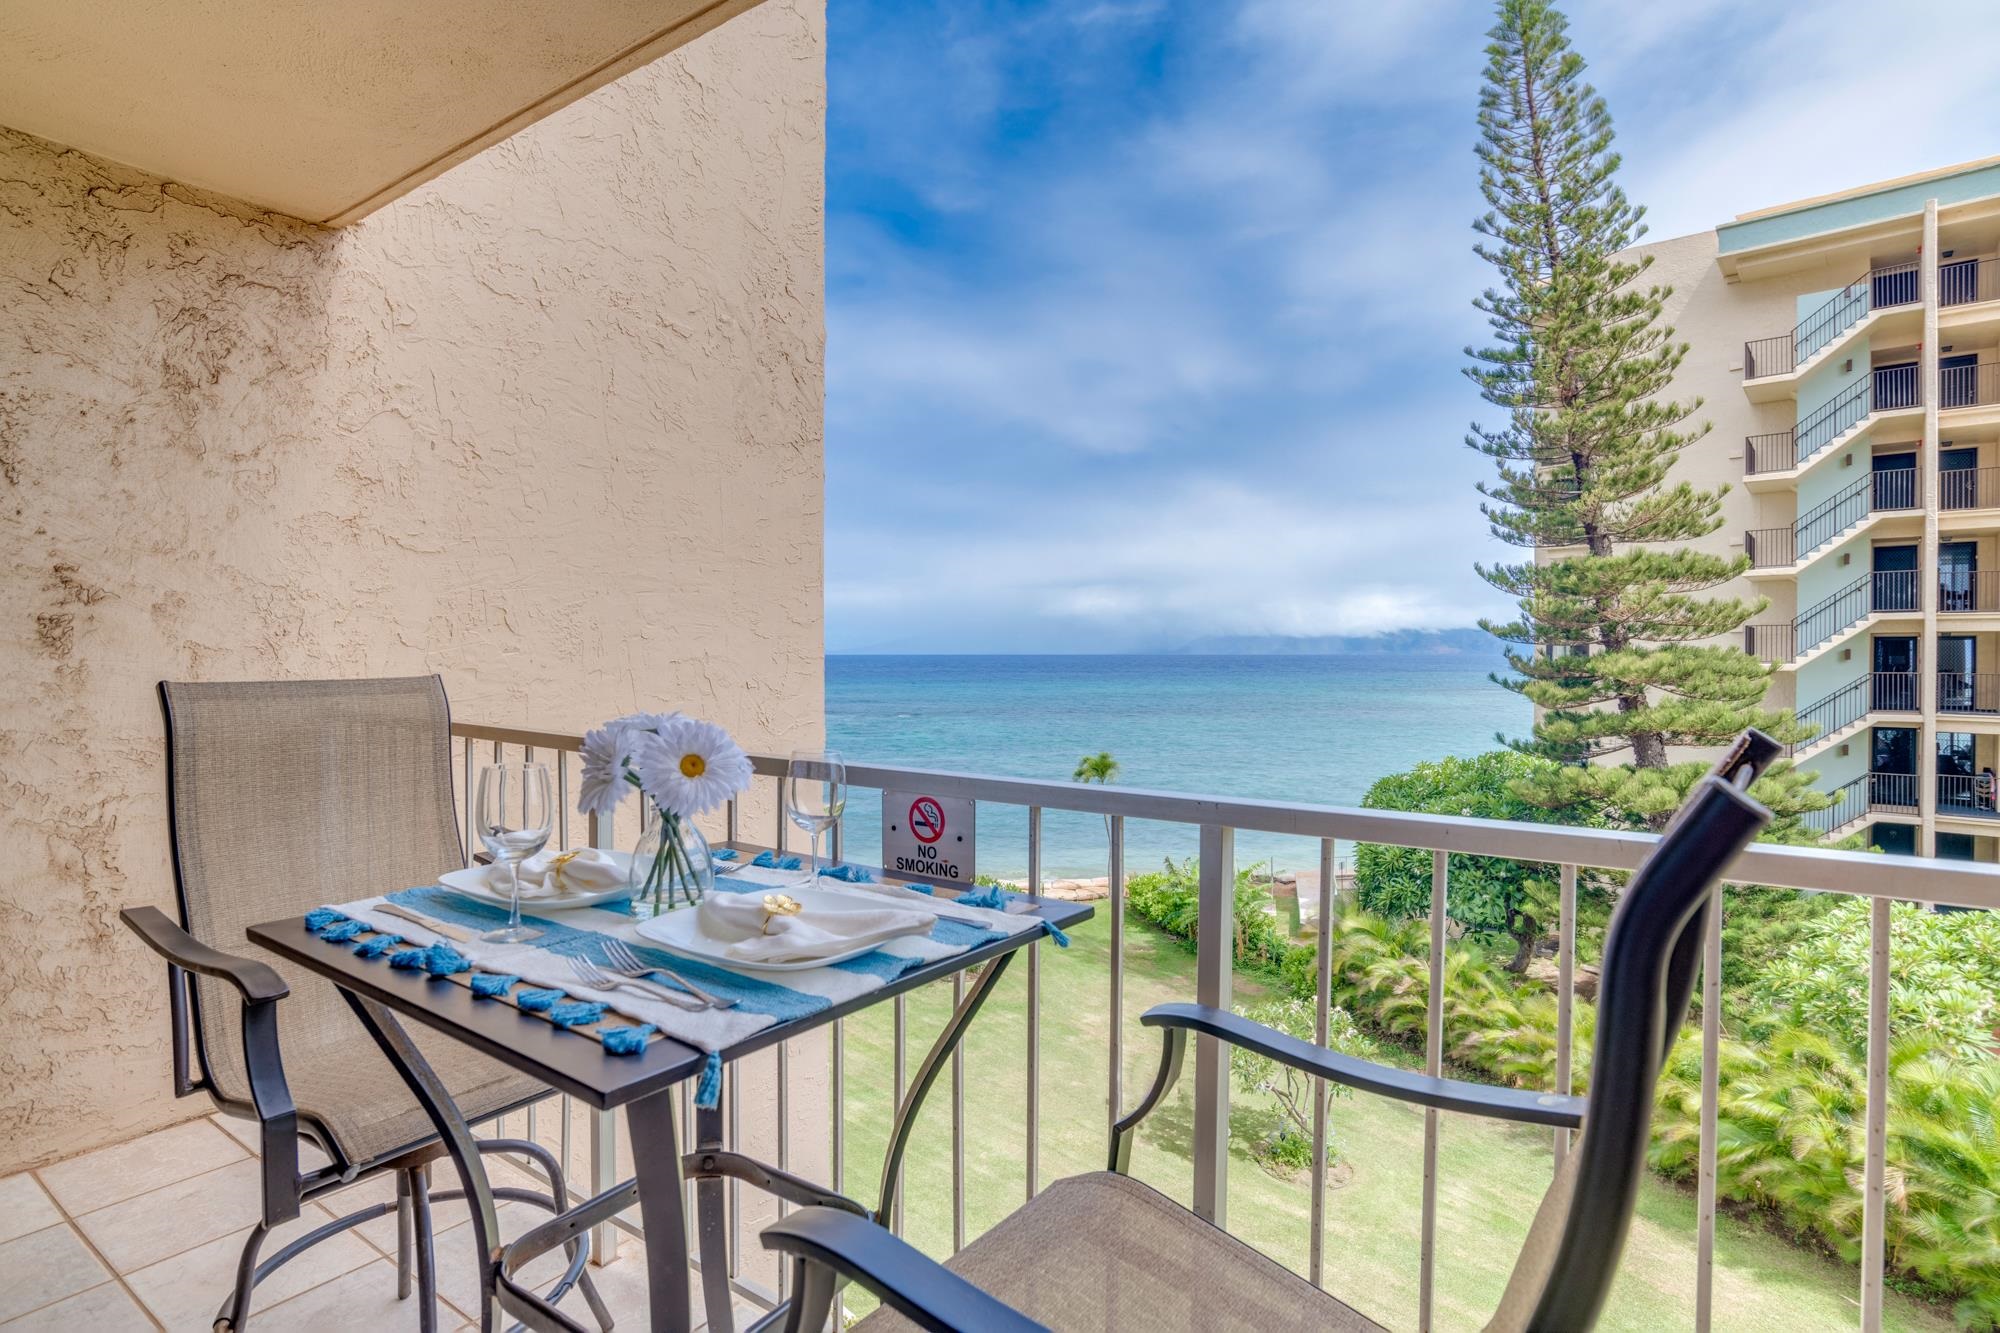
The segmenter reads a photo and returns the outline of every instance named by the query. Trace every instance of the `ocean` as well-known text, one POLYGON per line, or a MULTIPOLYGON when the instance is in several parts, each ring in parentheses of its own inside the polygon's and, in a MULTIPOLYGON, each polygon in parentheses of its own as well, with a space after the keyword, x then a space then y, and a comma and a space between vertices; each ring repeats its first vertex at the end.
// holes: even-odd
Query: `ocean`
MULTIPOLYGON (((1357 805, 1375 779, 1425 760, 1495 748, 1494 733, 1525 734, 1532 710, 1524 700, 1487 679, 1503 663, 1481 656, 1265 655, 831 656, 826 659, 827 742, 851 761, 1067 781, 1081 755, 1106 749, 1118 760, 1120 785, 1207 794, 1357 805)), ((1044 873, 1051 878, 1104 875, 1107 834, 1098 816, 1050 810, 1044 814, 1044 873)), ((1018 808, 982 806, 978 814, 978 871, 1006 878, 1026 874, 1026 814, 1018 808)), ((1127 821, 1127 868, 1133 874, 1196 853, 1194 828, 1127 821)), ((1238 865, 1271 859, 1282 869, 1317 866, 1318 845, 1310 840, 1245 832, 1237 836, 1238 865)), ((844 821, 847 856, 872 862, 879 855, 880 805, 877 793, 855 790, 844 821)))

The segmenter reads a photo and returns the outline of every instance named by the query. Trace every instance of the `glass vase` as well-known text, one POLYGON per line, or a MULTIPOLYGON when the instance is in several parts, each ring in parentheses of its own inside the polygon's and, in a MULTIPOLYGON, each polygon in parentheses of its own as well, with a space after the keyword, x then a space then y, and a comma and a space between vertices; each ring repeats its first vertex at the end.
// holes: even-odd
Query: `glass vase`
POLYGON ((641 829, 628 869, 627 883, 635 916, 644 921, 681 906, 694 905, 715 886, 715 868, 710 846, 701 831, 692 823, 660 809, 653 801, 643 801, 641 829))

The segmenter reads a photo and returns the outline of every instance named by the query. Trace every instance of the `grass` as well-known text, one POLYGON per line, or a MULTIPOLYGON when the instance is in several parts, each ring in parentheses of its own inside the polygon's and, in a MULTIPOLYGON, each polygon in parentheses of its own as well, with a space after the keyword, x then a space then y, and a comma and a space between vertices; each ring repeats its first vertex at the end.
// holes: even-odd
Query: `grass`
MULTIPOLYGON (((1391 1328, 1416 1326, 1423 1114, 1400 1103, 1352 1095, 1332 1103, 1334 1145, 1343 1180, 1328 1191, 1324 1278, 1329 1291, 1391 1328)), ((1436 1327, 1480 1328, 1494 1309, 1553 1166, 1549 1133, 1447 1114, 1440 1144, 1436 1327)), ((1042 1183, 1104 1167, 1109 1039, 1109 924, 1101 906, 1099 916, 1072 934, 1072 949, 1040 945, 1042 981, 1039 1175, 1042 1183)), ((976 1237, 1025 1199, 1026 983, 1029 962, 1018 957, 967 1036, 965 1234, 976 1237)), ((1714 1326, 1734 1330, 1855 1327, 1859 1322, 1856 1270, 1790 1242, 1757 1223, 1725 1216, 1717 1220, 1714 1326)), ((1692 1326, 1696 1264, 1695 1202, 1692 1193, 1648 1177, 1641 1195, 1618 1282, 1600 1328, 1646 1330, 1692 1326)), ((1307 1269, 1310 1179, 1276 1176, 1262 1168, 1244 1147, 1268 1127, 1269 1108, 1234 1089, 1227 1222, 1231 1232, 1301 1274, 1307 1269)), ((872 1203, 893 1105, 893 1026, 886 1004, 846 1023, 846 1189, 872 1203)), ((1131 1105, 1152 1076, 1159 1052, 1157 1033, 1138 1027, 1137 1016, 1154 1003, 1193 998, 1194 955, 1135 919, 1126 929, 1125 1102, 1131 1105)), ((906 1238, 935 1256, 951 1250, 950 1092, 948 1071, 923 1109, 906 1161, 906 1238)), ((1190 1198, 1192 1109, 1186 1080, 1141 1129, 1132 1174, 1184 1203, 1190 1198)), ((908 998, 908 1060, 911 1073, 946 1018, 951 990, 936 985, 908 998)), ((1883 1327, 1893 1330, 1951 1330, 1952 1321, 1935 1309, 1890 1292, 1883 1327)), ((1239 977, 1238 999, 1255 998, 1258 980, 1239 977)), ((851 1308, 872 1306, 865 1292, 849 1290, 851 1308)))

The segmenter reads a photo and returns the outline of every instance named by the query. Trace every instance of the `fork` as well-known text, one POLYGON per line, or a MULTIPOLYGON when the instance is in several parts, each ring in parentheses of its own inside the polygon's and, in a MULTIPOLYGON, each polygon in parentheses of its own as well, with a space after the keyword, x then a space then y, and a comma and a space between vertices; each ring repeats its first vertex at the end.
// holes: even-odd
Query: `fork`
POLYGON ((713 1007, 693 995, 685 995, 660 985, 637 978, 629 978, 606 973, 579 956, 572 956, 570 960, 573 972, 582 984, 596 990, 613 991, 626 990, 652 998, 664 1000, 692 1012, 713 1007))
POLYGON ((652 973, 659 973, 669 978, 713 1009, 726 1009, 735 1007, 737 1000, 716 996, 704 990, 670 968, 646 962, 638 957, 627 944, 615 938, 606 938, 605 949, 611 973, 622 976, 643 979, 652 973))

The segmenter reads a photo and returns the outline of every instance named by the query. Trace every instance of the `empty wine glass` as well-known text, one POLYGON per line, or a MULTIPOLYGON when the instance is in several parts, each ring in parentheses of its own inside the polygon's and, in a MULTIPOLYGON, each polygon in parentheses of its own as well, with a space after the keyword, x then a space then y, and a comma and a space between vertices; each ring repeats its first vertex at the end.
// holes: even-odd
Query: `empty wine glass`
POLYGON ((847 791, 845 765, 839 753, 831 751, 795 751, 791 757, 785 781, 785 805, 788 818, 810 835, 812 862, 798 883, 811 886, 821 874, 820 840, 823 833, 837 824, 843 812, 847 791))
POLYGON ((476 794, 475 823, 481 840, 495 860, 509 868, 510 914, 507 926, 482 933, 481 940, 514 944, 540 937, 542 930, 521 924, 519 862, 543 850, 551 834, 553 810, 549 772, 541 763, 494 763, 481 769, 476 794))

